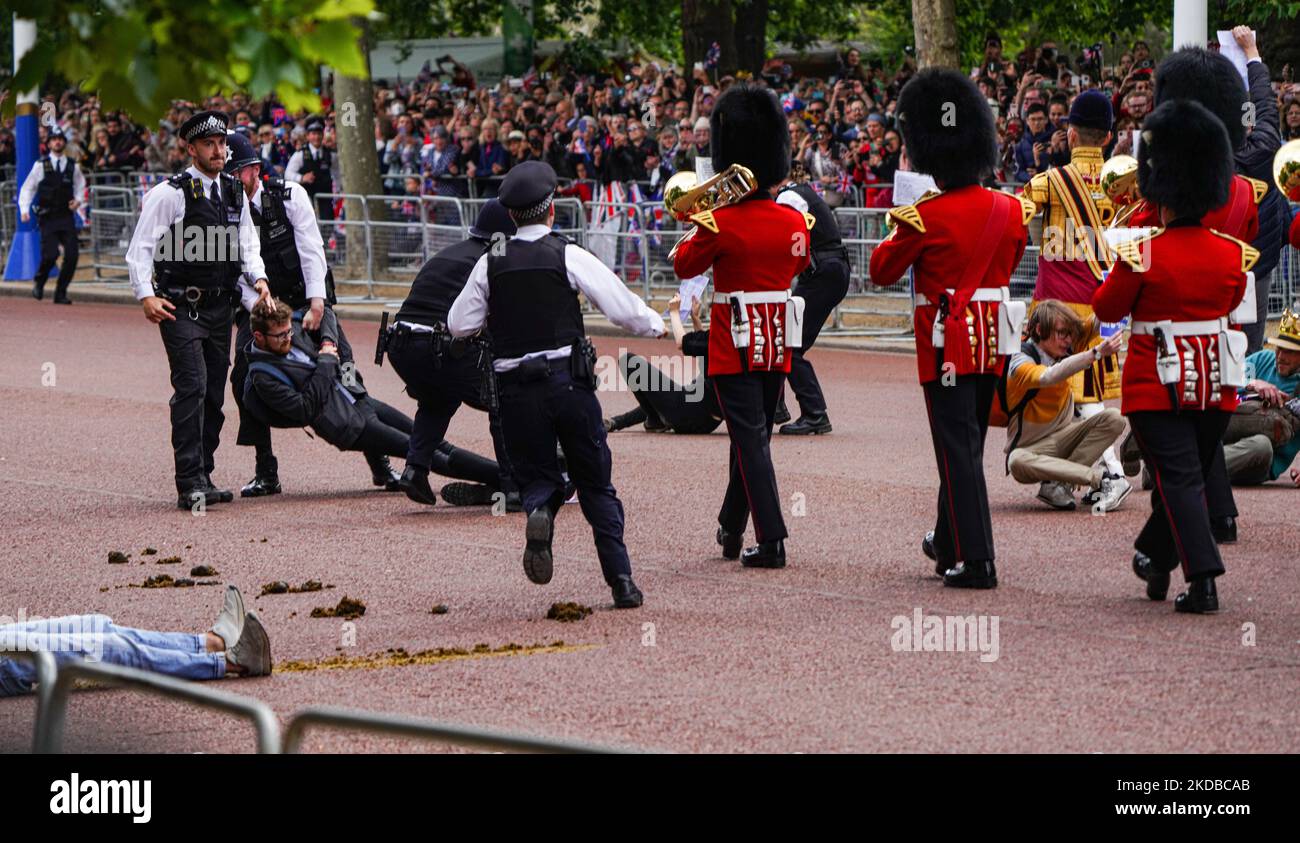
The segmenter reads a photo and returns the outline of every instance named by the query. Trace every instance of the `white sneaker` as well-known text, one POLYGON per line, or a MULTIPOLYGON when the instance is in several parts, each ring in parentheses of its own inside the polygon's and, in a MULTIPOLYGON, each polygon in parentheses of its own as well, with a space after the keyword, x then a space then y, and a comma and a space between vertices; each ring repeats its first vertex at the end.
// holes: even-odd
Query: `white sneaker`
POLYGON ((1109 512, 1117 510, 1132 490, 1132 486, 1125 477, 1109 476, 1103 479, 1099 492, 1099 497, 1095 505, 1096 510, 1100 512, 1109 512))
POLYGON ((244 603, 241 593, 234 585, 228 585, 225 595, 223 607, 210 631, 218 635, 223 641, 227 650, 233 648, 239 640, 242 634, 246 615, 244 603))
POLYGON ((1076 508, 1076 503, 1072 492, 1066 484, 1055 481, 1045 481, 1041 483, 1037 498, 1046 504, 1058 510, 1072 510, 1076 508))

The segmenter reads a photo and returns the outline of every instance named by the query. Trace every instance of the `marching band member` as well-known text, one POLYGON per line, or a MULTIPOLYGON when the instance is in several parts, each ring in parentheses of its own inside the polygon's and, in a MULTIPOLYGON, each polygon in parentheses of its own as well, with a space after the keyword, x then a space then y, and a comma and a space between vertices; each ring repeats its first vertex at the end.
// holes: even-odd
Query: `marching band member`
POLYGON ((997 382, 1009 354, 1019 350, 1023 305, 1010 301, 1009 280, 1027 245, 1027 225, 1036 210, 1033 202, 979 186, 996 164, 995 130, 988 104, 972 82, 951 69, 931 68, 920 72, 901 90, 897 110, 913 168, 933 177, 941 192, 890 211, 894 232, 871 253, 870 280, 881 287, 894 283, 912 266, 917 300, 914 319, 919 377, 925 396, 940 478, 936 525, 922 543, 947 587, 996 588, 993 539, 983 468, 983 449, 997 382))

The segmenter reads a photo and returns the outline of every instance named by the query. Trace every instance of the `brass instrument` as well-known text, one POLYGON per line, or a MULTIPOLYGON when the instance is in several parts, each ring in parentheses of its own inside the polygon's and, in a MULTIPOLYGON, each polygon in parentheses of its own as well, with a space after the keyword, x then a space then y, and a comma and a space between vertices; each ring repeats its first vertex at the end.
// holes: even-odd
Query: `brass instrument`
MULTIPOLYGON (((751 170, 739 164, 732 164, 727 169, 700 183, 695 172, 681 171, 672 176, 664 187, 664 206, 678 221, 685 222, 691 215, 733 204, 750 195, 756 190, 757 182, 751 170)), ((681 242, 695 229, 693 225, 672 248, 669 253, 669 259, 673 258, 681 242)))
POLYGON ((1129 155, 1114 155, 1104 163, 1100 175, 1100 185, 1115 207, 1115 213, 1107 227, 1112 228, 1126 227, 1128 221, 1142 203, 1142 199, 1138 189, 1138 161, 1129 155))
POLYGON ((1290 202, 1300 202, 1300 139, 1285 143, 1275 155, 1273 167, 1274 180, 1278 188, 1290 202))

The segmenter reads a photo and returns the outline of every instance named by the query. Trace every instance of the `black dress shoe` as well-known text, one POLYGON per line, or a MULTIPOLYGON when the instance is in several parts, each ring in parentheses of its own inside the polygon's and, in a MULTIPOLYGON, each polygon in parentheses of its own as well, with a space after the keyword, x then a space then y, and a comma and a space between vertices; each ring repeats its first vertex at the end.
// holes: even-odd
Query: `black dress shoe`
POLYGON ((519 513, 523 511, 522 498, 520 492, 516 491, 506 492, 505 503, 506 513, 519 513))
POLYGON ((1187 591, 1177 597, 1174 602, 1175 610, 1179 612, 1204 614, 1217 612, 1219 608, 1216 585, 1214 577, 1206 577, 1193 580, 1189 583, 1187 591))
POLYGON ((611 587, 615 608, 623 609, 640 607, 643 602, 643 594, 636 585, 630 575, 617 575, 611 587))
POLYGON ((444 485, 441 490, 442 497, 448 503, 455 506, 480 506, 494 503, 495 497, 499 490, 492 486, 483 484, 464 482, 457 482, 444 485))
POLYGON ((719 526, 716 535, 717 544, 721 546, 722 550, 722 554, 724 558, 734 560, 740 557, 743 545, 743 534, 731 533, 719 526))
POLYGON ((996 588, 997 582, 995 566, 993 560, 978 560, 959 563, 953 568, 944 573, 944 585, 948 587, 978 589, 989 589, 996 588))
POLYGON ((778 406, 774 415, 773 421, 774 425, 782 425, 791 421, 791 415, 783 400, 778 406))
POLYGON ((1211 518, 1211 527, 1213 536, 1216 544, 1229 544, 1237 542, 1237 525, 1234 517, 1211 518))
POLYGON ((32 290, 32 295, 34 299, 39 300, 43 300, 43 284, 34 284, 32 290))
POLYGON ((786 559, 783 540, 764 542, 746 549, 741 554, 741 562, 744 567, 757 568, 769 568, 773 569, 785 567, 786 559))
POLYGON ((1166 599, 1170 581, 1170 573, 1158 571, 1152 559, 1144 553, 1139 551, 1134 554, 1132 565, 1134 573, 1148 585, 1146 591, 1148 598, 1154 601, 1162 601, 1166 599))
POLYGON ((934 531, 928 531, 923 538, 921 547, 924 555, 936 563, 935 570, 936 575, 942 578, 950 567, 948 564, 939 560, 934 545, 934 531))
POLYGON ((431 506, 436 505, 437 499, 428 482, 428 470, 407 464, 398 482, 401 489, 409 499, 417 503, 431 506))
POLYGON ((814 435, 827 434, 833 430, 827 414, 823 413, 815 416, 802 416, 796 421, 779 427, 779 433, 785 435, 814 435))
POLYGON ((372 477, 372 484, 377 487, 381 487, 388 492, 402 491, 401 478, 392 467, 386 455, 380 460, 376 460, 371 463, 372 477))
POLYGON ((249 483, 242 487, 240 493, 240 497, 259 497, 280 494, 282 489, 277 476, 269 474, 257 474, 249 483))
POLYGON ((546 584, 551 580, 553 572, 552 541, 553 533, 553 515, 548 507, 542 506, 528 516, 526 527, 526 545, 522 560, 524 570, 529 580, 537 584, 546 584))
POLYGON ((234 495, 232 491, 217 488, 209 476, 205 476, 204 480, 206 485, 206 490, 210 495, 214 496, 215 502, 222 503, 228 503, 233 501, 234 495))
POLYGON ((53 301, 54 304, 67 305, 73 304, 69 298, 65 297, 60 298, 56 297, 53 301))
POLYGON ((177 505, 178 509, 189 510, 193 508, 195 504, 202 500, 204 507, 233 500, 233 495, 228 499, 223 499, 221 490, 203 487, 196 487, 178 493, 177 505))

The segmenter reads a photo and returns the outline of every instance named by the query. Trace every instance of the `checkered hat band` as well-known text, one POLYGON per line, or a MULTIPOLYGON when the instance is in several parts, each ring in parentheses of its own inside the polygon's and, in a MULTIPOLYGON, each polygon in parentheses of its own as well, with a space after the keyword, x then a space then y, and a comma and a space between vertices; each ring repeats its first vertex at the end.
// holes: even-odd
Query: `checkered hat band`
POLYGON ((531 219, 537 217, 546 212, 552 203, 554 198, 554 194, 550 194, 543 200, 535 205, 525 208, 513 210, 513 214, 520 219, 531 219))
POLYGON ((187 142, 192 140, 201 135, 217 133, 225 135, 226 131, 226 126, 217 116, 211 116, 206 120, 192 128, 185 139, 187 142))

